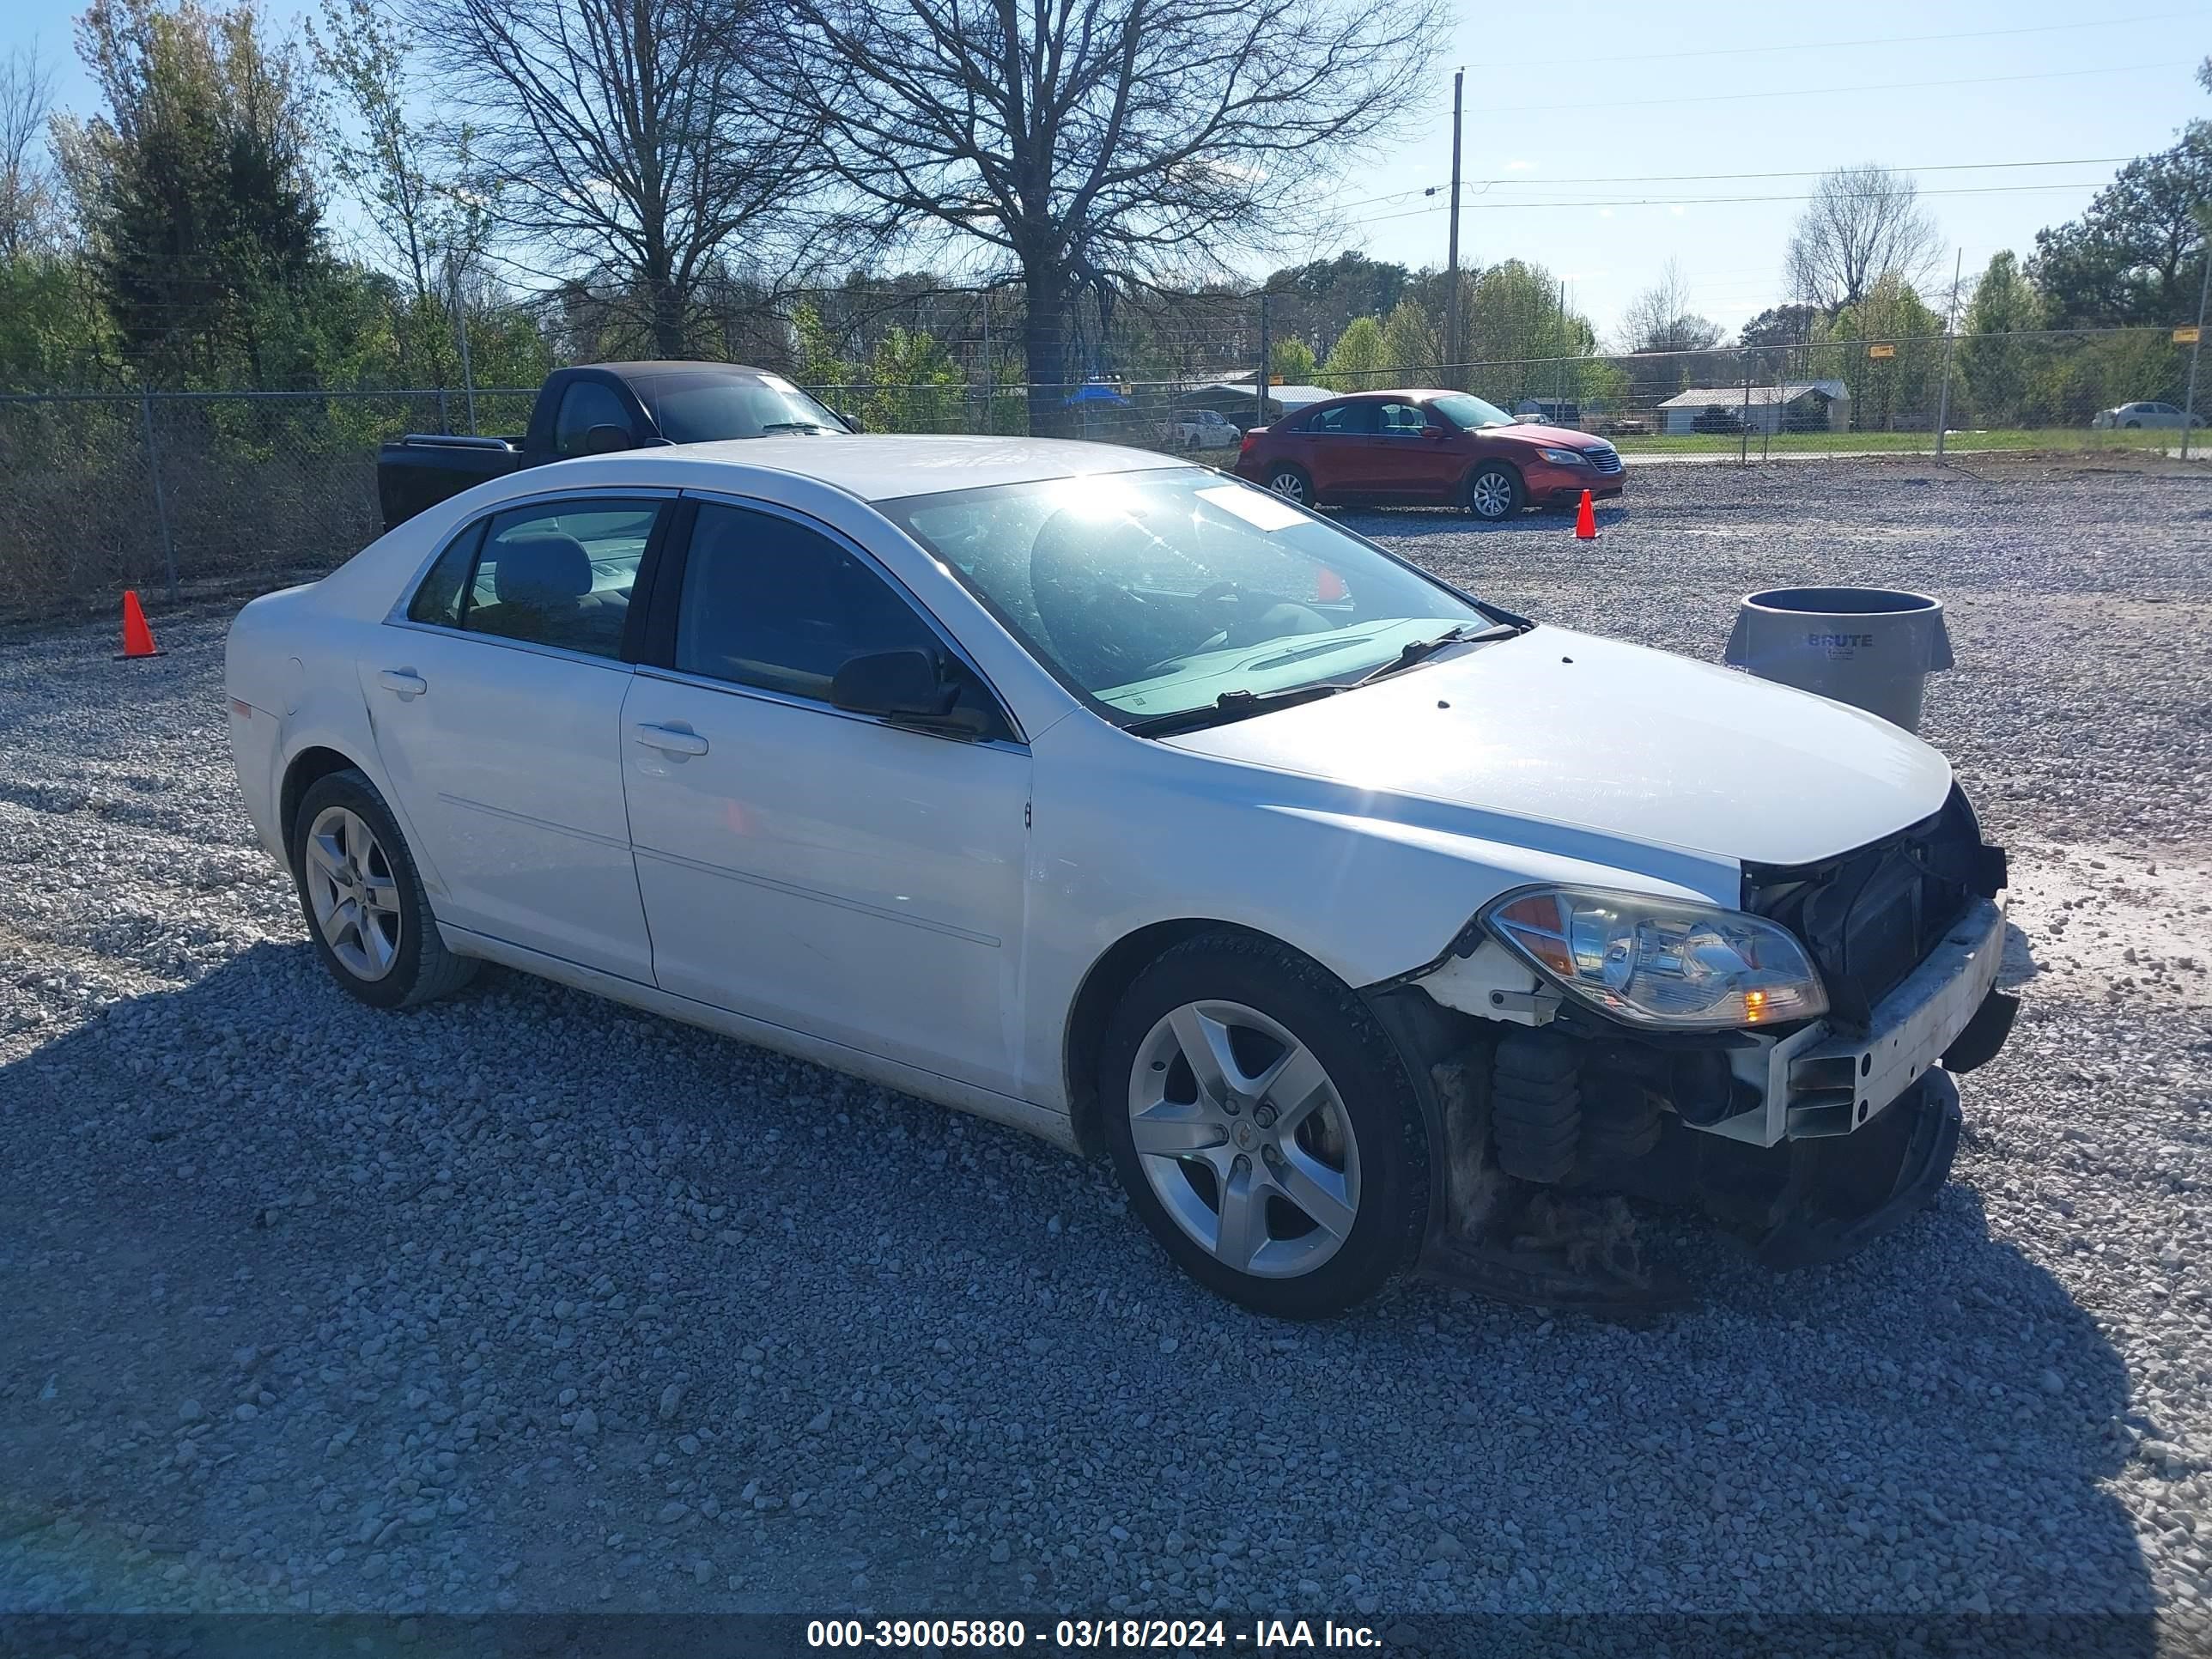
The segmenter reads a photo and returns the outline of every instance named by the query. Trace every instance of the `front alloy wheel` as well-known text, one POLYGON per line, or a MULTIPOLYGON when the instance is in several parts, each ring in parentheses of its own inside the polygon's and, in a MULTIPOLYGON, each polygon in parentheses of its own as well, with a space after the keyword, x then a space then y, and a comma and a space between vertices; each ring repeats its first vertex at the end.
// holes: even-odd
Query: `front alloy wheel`
POLYGON ((1336 1254, 1352 1231, 1361 1197, 1358 1144, 1337 1090, 1315 1055, 1274 1019, 1237 1002, 1186 1003, 1158 1020, 1139 1049, 1130 1076, 1127 1103, 1133 1145, 1150 1188, 1184 1235, 1233 1272, 1264 1278, 1294 1278, 1315 1270, 1336 1254))
POLYGON ((1501 521, 1515 515, 1522 505, 1519 478, 1509 467, 1493 462, 1480 469, 1469 480, 1467 489, 1467 508, 1478 519, 1490 522, 1501 521))
POLYGON ((1106 1027, 1096 1070, 1100 1127, 1132 1207, 1176 1264, 1215 1292, 1267 1315, 1305 1320, 1334 1315, 1371 1295, 1412 1260, 1425 1229, 1429 1194, 1426 1131, 1400 1054, 1360 996, 1316 962, 1276 941, 1239 931, 1196 934, 1167 951, 1129 985, 1106 1027))

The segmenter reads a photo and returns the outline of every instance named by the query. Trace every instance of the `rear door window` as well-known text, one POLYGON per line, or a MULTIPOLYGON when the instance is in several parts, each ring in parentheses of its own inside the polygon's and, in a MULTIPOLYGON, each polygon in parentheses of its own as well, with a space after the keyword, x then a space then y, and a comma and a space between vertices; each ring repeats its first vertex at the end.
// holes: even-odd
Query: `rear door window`
MULTIPOLYGON (((619 656, 636 574, 662 508, 662 502, 591 499, 531 505, 509 510, 485 521, 454 623, 464 630, 606 658, 619 656)), ((424 593, 440 577, 435 568, 424 593)))
POLYGON ((1339 404, 1316 413, 1309 423, 1310 429, 1318 434, 1334 435, 1369 435, 1376 431, 1376 405, 1363 403, 1339 404))

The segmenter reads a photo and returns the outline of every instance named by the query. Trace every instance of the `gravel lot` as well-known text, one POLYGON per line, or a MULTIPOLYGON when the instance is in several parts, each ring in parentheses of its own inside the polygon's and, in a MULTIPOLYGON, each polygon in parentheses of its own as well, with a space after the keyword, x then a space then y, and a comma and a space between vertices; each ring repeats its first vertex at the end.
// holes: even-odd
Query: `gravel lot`
POLYGON ((1961 667, 1931 687, 1928 723, 2014 855, 2024 1021, 2006 1054, 1965 1083, 1969 1140, 1936 1210, 1850 1264, 1777 1279, 1714 1238, 1698 1309, 1643 1331, 1493 1306, 1418 1283, 1331 1327, 1278 1328, 1235 1312, 1179 1279, 1125 1212, 1108 1172, 990 1126, 509 974, 418 1013, 380 1016, 342 997, 312 958, 289 888, 250 839, 223 739, 220 613, 161 621, 165 659, 122 665, 104 626, 0 641, 0 1607, 435 1611, 493 1608, 1267 1611, 2159 1612, 2169 1643, 2191 1651, 2212 1626, 2212 1323, 2206 1117, 2212 1086, 2212 477, 2023 470, 2000 479, 1869 462, 1759 470, 1649 468, 1590 548, 1555 516, 1489 532, 1444 514, 1358 514, 1359 526, 1481 591, 1542 617, 1717 659, 1737 594, 1789 580, 1886 582, 1944 596, 1961 667))

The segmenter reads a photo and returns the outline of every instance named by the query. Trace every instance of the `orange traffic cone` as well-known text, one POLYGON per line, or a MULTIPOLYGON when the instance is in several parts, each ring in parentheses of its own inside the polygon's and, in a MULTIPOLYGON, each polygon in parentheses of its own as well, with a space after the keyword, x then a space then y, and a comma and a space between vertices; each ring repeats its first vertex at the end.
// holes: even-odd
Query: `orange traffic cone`
POLYGON ((1587 488, 1582 494, 1574 534, 1577 539, 1588 540, 1598 538, 1595 521, 1592 493, 1587 488))
POLYGON ((123 606, 123 659, 135 659, 165 654, 157 648, 136 590, 125 590, 123 606))

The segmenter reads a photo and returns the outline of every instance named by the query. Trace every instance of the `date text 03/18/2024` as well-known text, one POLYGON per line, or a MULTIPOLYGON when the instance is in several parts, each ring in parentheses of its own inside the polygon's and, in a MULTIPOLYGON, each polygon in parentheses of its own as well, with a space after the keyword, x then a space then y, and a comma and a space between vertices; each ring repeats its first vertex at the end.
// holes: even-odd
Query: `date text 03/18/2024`
POLYGON ((1232 1652, 1304 1652, 1380 1649, 1382 1640, 1370 1626, 1300 1619, 1261 1619, 1247 1626, 1218 1620, 1060 1619, 1048 1627, 1030 1628, 1020 1620, 940 1619, 809 1620, 806 1630, 807 1646, 817 1649, 963 1649, 981 1653, 1047 1649, 1066 1651, 1211 1650, 1232 1652))

